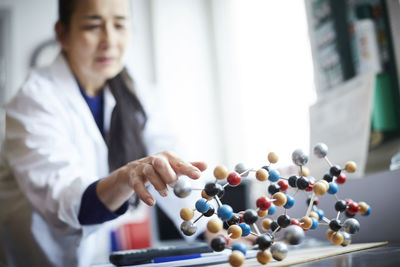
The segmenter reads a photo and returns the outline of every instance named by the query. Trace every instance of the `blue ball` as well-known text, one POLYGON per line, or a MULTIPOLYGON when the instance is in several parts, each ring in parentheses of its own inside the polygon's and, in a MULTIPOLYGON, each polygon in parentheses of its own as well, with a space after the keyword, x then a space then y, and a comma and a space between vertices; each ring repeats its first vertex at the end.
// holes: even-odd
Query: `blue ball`
POLYGON ((315 212, 318 214, 319 218, 319 220, 323 220, 322 219, 324 216, 324 211, 321 209, 317 209, 315 212))
POLYGON ((232 246, 232 251, 236 250, 241 251, 245 256, 247 251, 247 250, 246 246, 242 243, 237 243, 232 246))
POLYGON ((330 182, 329 184, 329 188, 327 192, 330 194, 336 194, 338 191, 338 187, 337 183, 333 182, 330 182))
POLYGON ((369 206, 366 212, 367 213, 365 213, 361 215, 366 216, 370 215, 371 211, 371 209, 369 206))
POLYGON ((287 201, 285 205, 283 207, 286 209, 288 209, 294 206, 295 202, 295 200, 292 196, 288 195, 286 195, 287 199, 287 201))
POLYGON ((276 211, 276 207, 272 202, 271 205, 269 209, 268 210, 268 215, 273 215, 276 211))
POLYGON ((225 204, 218 208, 217 214, 221 219, 221 220, 225 221, 229 220, 232 216, 233 214, 233 210, 231 206, 225 204))
POLYGON ((195 206, 197 210, 201 213, 204 213, 208 211, 210 207, 210 205, 207 201, 207 200, 202 198, 197 201, 196 200, 195 206))
POLYGON ((251 230, 250 226, 245 223, 240 223, 239 226, 241 227, 242 231, 242 236, 244 237, 249 235, 251 231, 251 230))
POLYGON ((268 180, 272 182, 276 182, 280 179, 280 175, 278 171, 276 170, 271 169, 270 171, 269 169, 269 175, 268 180))
POLYGON ((315 218, 311 218, 312 220, 312 226, 309 228, 312 229, 312 230, 317 228, 319 224, 317 220, 315 218))

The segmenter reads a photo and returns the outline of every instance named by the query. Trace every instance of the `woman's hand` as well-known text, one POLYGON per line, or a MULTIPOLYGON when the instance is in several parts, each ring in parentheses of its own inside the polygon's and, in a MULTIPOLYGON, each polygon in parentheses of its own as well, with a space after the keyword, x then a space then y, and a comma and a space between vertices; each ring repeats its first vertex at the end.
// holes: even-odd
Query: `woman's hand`
POLYGON ((155 205, 155 198, 150 194, 146 188, 146 184, 152 184, 161 196, 167 196, 169 191, 167 185, 171 185, 178 179, 178 175, 185 175, 193 179, 197 179, 201 176, 201 172, 205 170, 208 166, 203 162, 187 162, 179 158, 173 152, 166 151, 131 162, 116 170, 107 177, 101 180, 97 185, 97 193, 100 200, 112 211, 116 210, 135 192, 140 199, 150 206, 155 205))

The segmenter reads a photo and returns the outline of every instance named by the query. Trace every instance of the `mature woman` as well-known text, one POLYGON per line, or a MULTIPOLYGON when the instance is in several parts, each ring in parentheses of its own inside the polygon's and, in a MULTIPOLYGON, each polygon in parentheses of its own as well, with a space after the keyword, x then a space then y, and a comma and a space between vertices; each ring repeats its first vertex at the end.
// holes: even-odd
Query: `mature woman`
POLYGON ((57 38, 63 51, 50 67, 32 71, 27 80, 15 97, 7 106, 6 133, 6 162, 9 173, 1 179, 2 200, 1 215, 2 250, 0 256, 6 258, 7 264, 13 266, 88 266, 93 260, 93 252, 99 248, 95 237, 101 228, 124 217, 128 206, 128 199, 135 196, 151 207, 158 199, 176 218, 181 204, 174 206, 174 196, 168 195, 168 185, 176 182, 178 174, 183 174, 193 179, 199 178, 206 165, 202 162, 186 162, 171 152, 159 152, 165 149, 161 144, 166 141, 161 132, 155 133, 157 127, 152 119, 151 112, 143 103, 141 88, 133 83, 123 66, 122 58, 130 36, 130 9, 128 0, 59 0, 59 19, 55 26, 57 38))

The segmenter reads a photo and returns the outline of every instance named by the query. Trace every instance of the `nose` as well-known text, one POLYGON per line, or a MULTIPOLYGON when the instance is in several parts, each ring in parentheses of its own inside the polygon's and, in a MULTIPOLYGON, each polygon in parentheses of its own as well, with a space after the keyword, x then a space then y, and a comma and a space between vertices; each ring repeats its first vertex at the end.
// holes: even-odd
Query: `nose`
POLYGON ((113 23, 106 23, 103 28, 101 41, 100 44, 100 48, 103 49, 107 49, 113 46, 116 41, 115 29, 114 28, 112 24, 113 23))

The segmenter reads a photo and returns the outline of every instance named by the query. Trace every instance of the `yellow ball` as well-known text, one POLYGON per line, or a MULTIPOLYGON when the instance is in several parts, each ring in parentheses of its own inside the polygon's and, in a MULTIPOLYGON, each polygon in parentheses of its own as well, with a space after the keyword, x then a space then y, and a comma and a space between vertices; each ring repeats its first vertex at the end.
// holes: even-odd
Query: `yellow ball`
POLYGON ((212 233, 217 233, 222 230, 223 226, 223 222, 218 218, 213 218, 208 221, 207 226, 208 231, 212 233))
POLYGON ((222 166, 219 166, 215 167, 214 171, 214 175, 217 180, 221 180, 225 179, 228 175, 228 169, 227 171, 226 167, 222 166))
POLYGON ((276 153, 272 152, 271 151, 268 155, 268 161, 271 163, 277 163, 279 159, 279 158, 276 153))
POLYGON ((357 167, 356 163, 352 161, 350 161, 346 163, 345 168, 344 168, 346 172, 350 173, 354 173, 356 171, 357 167))
POLYGON ((336 232, 332 234, 331 241, 333 244, 338 245, 342 244, 344 240, 344 238, 342 234, 338 232, 336 232))
POLYGON ((242 233, 242 228, 240 226, 236 225, 231 225, 228 229, 228 231, 227 232, 231 239, 237 239, 241 237, 242 233))
POLYGON ((188 221, 190 221, 194 216, 194 211, 191 209, 187 207, 183 207, 185 208, 182 208, 180 212, 180 216, 183 220, 188 221))
POLYGON ((266 230, 270 230, 270 226, 273 221, 272 219, 268 218, 265 219, 261 221, 263 222, 261 223, 262 227, 266 230))
POLYGON ((265 250, 263 251, 259 251, 257 254, 257 259, 259 263, 263 264, 267 264, 272 259, 272 255, 270 251, 269 250, 265 250))
POLYGON ((311 227, 313 223, 311 218, 310 217, 306 217, 306 216, 300 219, 301 228, 302 227, 303 229, 307 229, 311 228, 311 227))
POLYGON ((230 256, 229 259, 229 263, 234 267, 238 267, 242 265, 245 259, 245 258, 244 254, 240 251, 236 250, 234 250, 230 256))
POLYGON ((336 232, 331 229, 328 229, 326 233, 326 236, 329 241, 330 239, 331 241, 332 235, 336 232))
POLYGON ((267 216, 268 212, 268 210, 262 210, 260 209, 257 211, 258 217, 262 218, 266 216, 267 216))
POLYGON ((313 211, 311 213, 310 211, 309 217, 312 218, 316 218, 314 219, 319 220, 319 217, 317 213, 313 211))
POLYGON ((256 176, 257 180, 262 181, 266 181, 268 179, 269 175, 269 174, 266 170, 261 168, 262 169, 258 169, 256 172, 256 176))
POLYGON ((305 177, 309 176, 310 174, 309 168, 305 166, 302 166, 301 171, 301 173, 299 170, 299 175, 305 177))
POLYGON ((325 180, 322 179, 322 180, 317 181, 325 185, 326 186, 326 190, 329 190, 329 183, 325 180))
POLYGON ((318 196, 322 196, 323 195, 327 192, 328 188, 326 186, 322 181, 318 181, 313 187, 313 189, 314 193, 318 196))
POLYGON ((272 197, 273 200, 276 200, 272 203, 274 203, 274 205, 280 207, 285 205, 287 201, 287 198, 285 194, 281 192, 279 192, 275 193, 272 197))
POLYGON ((357 211, 361 214, 365 214, 368 210, 369 206, 366 202, 359 202, 358 204, 359 206, 359 210, 357 211))

